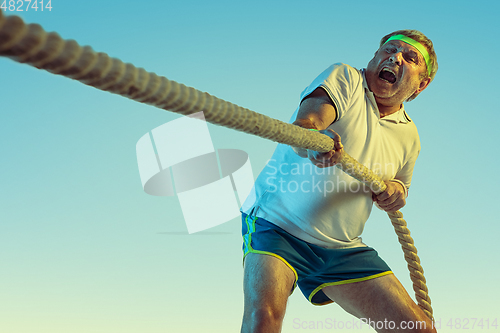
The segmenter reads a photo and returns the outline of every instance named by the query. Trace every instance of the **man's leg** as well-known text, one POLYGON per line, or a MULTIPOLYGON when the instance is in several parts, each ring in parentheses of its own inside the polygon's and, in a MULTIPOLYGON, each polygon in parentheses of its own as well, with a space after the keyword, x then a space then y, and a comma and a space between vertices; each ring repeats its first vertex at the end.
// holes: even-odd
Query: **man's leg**
POLYGON ((262 254, 250 253, 245 257, 244 268, 244 313, 241 333, 247 333, 256 332, 263 333, 280 332, 288 298, 292 290, 295 280, 295 276, 292 270, 282 261, 272 256, 262 254))
POLYGON ((341 285, 328 286, 322 289, 327 296, 336 302, 346 311, 359 318, 364 318, 371 321, 376 327, 377 332, 436 332, 432 325, 432 322, 411 298, 394 274, 391 274, 365 281, 341 285))

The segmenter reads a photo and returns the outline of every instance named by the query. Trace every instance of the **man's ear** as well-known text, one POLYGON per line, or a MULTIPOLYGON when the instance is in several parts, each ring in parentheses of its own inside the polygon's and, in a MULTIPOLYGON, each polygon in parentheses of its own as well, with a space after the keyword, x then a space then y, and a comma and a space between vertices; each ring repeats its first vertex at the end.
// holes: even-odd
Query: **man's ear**
POLYGON ((420 82, 419 88, 417 89, 417 93, 419 93, 423 91, 430 83, 432 78, 428 77, 424 79, 420 82))
POLYGON ((416 98, 423 90, 427 88, 427 87, 430 83, 432 78, 428 77, 424 79, 420 82, 420 83, 419 87, 412 96, 412 99, 416 98))

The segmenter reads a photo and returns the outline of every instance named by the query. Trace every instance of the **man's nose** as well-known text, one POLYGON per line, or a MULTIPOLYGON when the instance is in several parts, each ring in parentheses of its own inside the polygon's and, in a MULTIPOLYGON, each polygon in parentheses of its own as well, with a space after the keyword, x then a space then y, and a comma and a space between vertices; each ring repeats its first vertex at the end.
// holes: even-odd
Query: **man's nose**
POLYGON ((398 65, 401 65, 403 57, 402 52, 396 52, 390 57, 390 61, 398 65))

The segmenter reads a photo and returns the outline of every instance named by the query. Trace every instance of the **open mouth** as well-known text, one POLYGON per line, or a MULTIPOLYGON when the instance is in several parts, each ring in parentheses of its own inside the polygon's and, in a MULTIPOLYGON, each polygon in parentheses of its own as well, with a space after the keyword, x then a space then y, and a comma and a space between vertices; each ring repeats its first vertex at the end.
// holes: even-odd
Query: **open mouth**
POLYGON ((397 79, 396 75, 391 69, 387 68, 383 68, 380 72, 379 74, 379 78, 386 81, 391 84, 393 84, 395 83, 397 79))

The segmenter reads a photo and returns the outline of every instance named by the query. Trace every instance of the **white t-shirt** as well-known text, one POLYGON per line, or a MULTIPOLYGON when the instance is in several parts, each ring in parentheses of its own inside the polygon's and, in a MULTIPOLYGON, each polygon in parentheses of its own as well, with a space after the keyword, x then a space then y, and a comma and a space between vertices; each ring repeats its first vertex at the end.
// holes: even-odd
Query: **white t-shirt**
MULTIPOLYGON (((257 179, 253 189, 241 208, 242 212, 266 219, 291 234, 307 242, 329 248, 344 248, 364 246, 360 237, 373 205, 371 191, 361 183, 336 167, 324 168, 316 168, 309 159, 299 157, 290 146, 279 144, 274 153, 257 179)), ((319 87, 323 87, 337 108, 337 118, 329 127, 339 134, 345 151, 361 163, 376 173, 384 180, 398 179, 409 189, 414 165, 420 150, 420 142, 416 127, 403 109, 381 119, 376 102, 366 83, 364 72, 343 64, 334 64, 318 76, 301 94, 301 101, 319 87)), ((298 107, 291 119, 292 123, 296 118, 298 107)))

